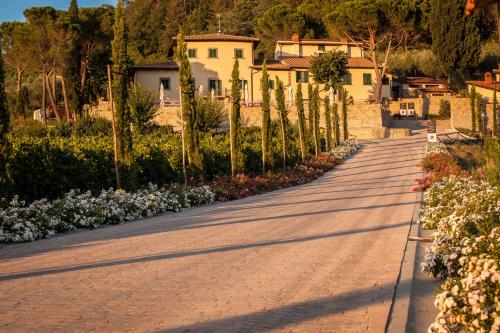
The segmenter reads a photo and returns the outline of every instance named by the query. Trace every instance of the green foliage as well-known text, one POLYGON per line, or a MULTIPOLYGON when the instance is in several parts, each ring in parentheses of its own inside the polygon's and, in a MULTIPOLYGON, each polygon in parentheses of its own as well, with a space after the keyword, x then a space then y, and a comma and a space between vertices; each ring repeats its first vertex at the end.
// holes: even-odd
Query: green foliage
POLYGON ((313 126, 314 119, 314 93, 314 89, 312 83, 309 83, 308 86, 308 136, 310 137, 314 136, 313 135, 314 124, 313 126))
POLYGON ((286 168, 288 139, 287 141, 288 121, 288 113, 285 102, 284 85, 282 81, 276 76, 276 82, 277 86, 275 90, 275 98, 277 105, 277 111, 280 119, 281 135, 283 155, 283 168, 286 168))
POLYGON ((131 177, 124 174, 124 170, 130 170, 133 146, 132 145, 132 138, 130 124, 130 111, 127 104, 128 90, 128 64, 127 49, 126 32, 124 20, 124 13, 122 1, 119 0, 115 12, 114 37, 112 44, 112 60, 113 64, 112 68, 113 82, 113 99, 115 118, 116 123, 117 149, 118 160, 120 164, 119 169, 123 163, 123 170, 120 170, 120 174, 128 181, 132 181, 131 177))
POLYGON ((339 84, 348 72, 347 69, 349 55, 343 51, 337 50, 333 51, 323 52, 315 55, 311 58, 309 70, 313 77, 315 82, 319 84, 325 84, 327 89, 330 87, 338 88, 339 84))
POLYGON ((498 118, 498 109, 497 102, 498 104, 497 95, 497 85, 495 84, 493 97, 492 108, 493 111, 491 112, 493 113, 492 120, 492 131, 495 136, 499 135, 498 134, 499 129, 498 118))
POLYGON ((23 86, 17 95, 14 115, 19 118, 23 120, 30 116, 30 105, 28 88, 25 86, 23 86))
POLYGON ((344 141, 348 140, 349 135, 348 128, 348 93, 346 89, 344 87, 342 97, 342 127, 343 139, 344 141))
POLYGON ((331 112, 330 101, 328 97, 325 97, 324 101, 325 127, 325 133, 326 151, 328 152, 333 149, 332 130, 332 123, 331 112))
POLYGON ((308 154, 308 150, 306 136, 305 120, 304 105, 303 97, 302 92, 302 86, 300 82, 297 86, 297 90, 296 95, 295 104, 297 108, 298 118, 298 124, 300 144, 302 161, 304 161, 308 154))
POLYGON ((217 100, 213 100, 209 98, 197 97, 196 100, 196 104, 198 119, 198 129, 202 132, 207 132, 216 130, 221 128, 222 124, 227 121, 227 117, 226 113, 224 109, 224 105, 221 101, 217 100))
POLYGON ((432 51, 428 49, 412 49, 407 51, 403 50, 397 50, 390 55, 388 63, 389 63, 389 72, 399 76, 428 76, 437 78, 442 76, 444 74, 436 57, 432 51))
POLYGON ((2 54, 2 50, 0 47, 0 195, 3 190, 8 178, 7 169, 7 163, 9 155, 9 142, 8 138, 9 128, 9 115, 7 103, 7 97, 5 92, 4 71, 4 64, 2 54))
POLYGON ((429 25, 432 36, 432 49, 440 63, 443 71, 447 73, 452 70, 459 70, 463 72, 468 72, 476 66, 480 58, 481 48, 481 38, 476 14, 468 17, 464 15, 465 7, 465 1, 457 0, 430 0, 431 11, 429 17, 429 25))
POLYGON ((310 120, 309 118, 310 128, 310 134, 312 138, 314 149, 315 156, 319 156, 321 149, 321 143, 319 123, 320 113, 320 105, 319 88, 317 85, 311 89, 311 97, 309 103, 309 114, 310 120))
POLYGON ((271 120, 270 113, 270 107, 269 74, 268 76, 266 61, 264 61, 262 68, 262 96, 263 100, 262 105, 262 136, 262 170, 264 174, 269 168, 272 162, 269 152, 269 147, 271 138, 270 135, 271 120))
POLYGON ((499 140, 491 136, 486 136, 484 143, 485 161, 484 168, 485 174, 489 182, 494 185, 499 186, 500 184, 500 144, 499 140))
POLYGON ((449 101, 443 99, 440 101, 439 114, 440 119, 449 119, 451 116, 451 106, 449 101))
POLYGON ((338 111, 338 104, 334 102, 332 109, 333 132, 335 146, 338 146, 340 143, 340 119, 338 111))
POLYGON ((240 150, 240 141, 239 134, 241 125, 240 112, 241 92, 239 74, 239 63, 236 57, 234 64, 231 79, 232 77, 231 104, 230 131, 231 149, 231 165, 232 175, 235 176, 240 170, 240 160, 239 156, 240 150))
POLYGON ((486 105, 485 105, 482 94, 476 93, 476 101, 475 99, 476 107, 476 111, 475 113, 477 117, 476 121, 478 125, 478 129, 479 133, 484 134, 484 120, 483 116, 485 115, 485 111, 484 109, 486 105))
POLYGON ((158 93, 140 85, 134 84, 130 86, 128 94, 128 107, 130 111, 131 121, 134 129, 139 132, 143 132, 148 123, 152 121, 156 115, 158 110, 158 102, 159 98, 158 93))
POLYGON ((472 128, 472 132, 476 132, 477 127, 476 120, 477 122, 476 107, 476 95, 477 95, 476 91, 475 86, 472 86, 469 96, 470 100, 471 116, 472 125, 471 123, 472 128))

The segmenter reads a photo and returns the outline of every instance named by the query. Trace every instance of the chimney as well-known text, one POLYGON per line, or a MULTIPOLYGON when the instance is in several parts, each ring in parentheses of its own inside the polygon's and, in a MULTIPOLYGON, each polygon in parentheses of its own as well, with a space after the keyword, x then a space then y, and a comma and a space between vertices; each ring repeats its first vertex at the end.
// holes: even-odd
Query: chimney
POLYGON ((294 33, 292 37, 292 41, 295 42, 300 42, 300 38, 298 34, 296 33, 294 33))
POLYGON ((490 72, 486 72, 485 74, 484 81, 486 83, 493 83, 492 74, 490 72))

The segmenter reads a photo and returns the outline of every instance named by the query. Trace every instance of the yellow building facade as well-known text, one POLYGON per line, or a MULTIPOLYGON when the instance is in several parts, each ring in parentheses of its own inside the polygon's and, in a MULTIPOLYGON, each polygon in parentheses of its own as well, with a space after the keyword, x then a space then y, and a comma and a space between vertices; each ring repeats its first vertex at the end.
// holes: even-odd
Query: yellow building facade
MULTIPOLYGON (((231 75, 235 57, 239 60, 240 84, 242 91, 242 100, 249 105, 259 105, 262 100, 262 61, 255 59, 254 52, 259 40, 253 37, 218 34, 195 35, 185 36, 188 56, 191 66, 196 88, 199 94, 211 95, 222 98, 230 95, 232 83, 231 75)), ((283 82, 285 87, 285 96, 289 102, 293 102, 293 97, 296 92, 298 83, 302 83, 302 90, 304 99, 308 99, 307 88, 308 83, 315 83, 308 70, 311 57, 318 53, 333 50, 342 50, 349 55, 348 69, 349 73, 344 80, 344 86, 354 101, 368 101, 373 95, 376 82, 376 75, 371 61, 363 57, 363 50, 361 46, 353 43, 322 40, 300 40, 296 35, 289 41, 278 41, 275 50, 275 59, 268 61, 267 65, 272 90, 276 87, 276 78, 283 82)), ((163 89, 161 94, 166 104, 179 104, 179 87, 178 68, 176 62, 165 62, 156 64, 136 65, 134 81, 139 84, 156 91, 163 89)), ((390 97, 390 86, 384 85, 382 97, 390 97)), ((320 87, 322 98, 330 93, 320 87)), ((274 100, 274 91, 271 92, 271 100, 274 100)))

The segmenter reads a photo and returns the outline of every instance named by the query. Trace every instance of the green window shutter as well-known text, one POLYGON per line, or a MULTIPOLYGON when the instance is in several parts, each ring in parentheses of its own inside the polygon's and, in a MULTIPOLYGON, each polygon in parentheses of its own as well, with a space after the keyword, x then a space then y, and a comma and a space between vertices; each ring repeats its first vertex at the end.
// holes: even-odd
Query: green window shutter
POLYGON ((218 54, 217 56, 217 49, 215 48, 210 48, 209 51, 209 58, 217 58, 218 54))
POLYGON ((243 49, 235 49, 235 58, 243 58, 243 49))
POLYGON ((296 81, 297 83, 301 81, 301 72, 297 71, 296 72, 296 81))
POLYGON ((372 75, 369 73, 363 73, 363 85, 372 85, 372 75))
POLYGON ((344 81, 343 84, 346 85, 352 85, 352 74, 348 72, 347 73, 344 77, 344 81))
POLYGON ((196 49, 188 49, 188 57, 193 58, 195 58, 197 55, 196 49))
POLYGON ((308 71, 303 72, 304 74, 304 83, 308 83, 309 81, 309 75, 308 71))
POLYGON ((217 80, 217 93, 219 96, 222 95, 222 82, 221 80, 217 80))

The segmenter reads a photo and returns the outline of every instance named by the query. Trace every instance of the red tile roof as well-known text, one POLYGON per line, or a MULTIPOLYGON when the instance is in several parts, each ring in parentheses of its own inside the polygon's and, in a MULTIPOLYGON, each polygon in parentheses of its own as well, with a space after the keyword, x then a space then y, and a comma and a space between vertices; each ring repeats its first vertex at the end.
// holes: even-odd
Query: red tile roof
MULTIPOLYGON (((233 35, 220 33, 213 34, 203 34, 191 35, 187 35, 183 38, 187 41, 234 41, 251 42, 255 43, 259 41, 259 38, 244 36, 233 35)), ((177 37, 172 38, 175 42, 177 39, 177 37)))
POLYGON ((137 64, 133 66, 134 69, 151 70, 178 70, 178 66, 176 62, 172 61, 167 61, 169 62, 152 63, 148 64, 137 64))
MULTIPOLYGON (((308 68, 310 61, 312 57, 309 56, 305 57, 284 57, 281 61, 285 64, 292 68, 308 68)), ((373 68, 373 63, 369 60, 365 58, 357 57, 352 57, 348 59, 348 68, 373 68)))
POLYGON ((446 84, 448 83, 444 80, 435 79, 430 77, 407 77, 403 78, 403 80, 404 83, 415 84, 446 84))
POLYGON ((495 85, 496 85, 496 89, 500 91, 500 83, 488 83, 484 81, 478 81, 472 80, 474 81, 467 81, 468 84, 483 88, 493 90, 495 89, 495 85))
MULTIPOLYGON (((272 61, 267 61, 266 64, 268 70, 288 70, 291 68, 288 65, 279 61, 274 60, 272 61)), ((261 69, 262 67, 262 61, 256 61, 252 67, 252 68, 261 69)))

